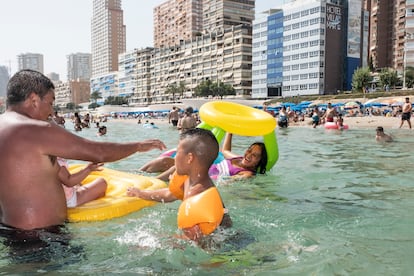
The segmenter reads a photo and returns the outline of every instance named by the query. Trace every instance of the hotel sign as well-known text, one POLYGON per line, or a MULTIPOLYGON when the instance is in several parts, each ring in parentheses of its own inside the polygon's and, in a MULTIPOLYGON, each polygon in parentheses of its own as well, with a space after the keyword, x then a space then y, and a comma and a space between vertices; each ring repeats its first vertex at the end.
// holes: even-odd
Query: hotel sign
POLYGON ((328 5, 326 7, 326 27, 329 29, 340 31, 341 30, 342 12, 340 7, 328 5))

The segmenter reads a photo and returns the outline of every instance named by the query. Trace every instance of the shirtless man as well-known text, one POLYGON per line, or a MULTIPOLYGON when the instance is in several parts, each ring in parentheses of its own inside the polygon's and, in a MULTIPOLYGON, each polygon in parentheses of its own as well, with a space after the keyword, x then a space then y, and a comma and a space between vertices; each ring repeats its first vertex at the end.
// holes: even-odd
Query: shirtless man
POLYGON ((391 136, 387 134, 384 133, 384 131, 383 127, 380 126, 376 128, 376 141, 379 142, 392 142, 393 140, 391 136))
POLYGON ((58 114, 58 111, 55 111, 53 116, 53 120, 59 125, 63 127, 65 127, 65 121, 64 117, 63 117, 58 114))
POLYGON ((403 106, 402 109, 401 123, 399 128, 401 128, 403 125, 404 121, 407 121, 408 124, 410 129, 411 129, 411 124, 410 120, 412 109, 412 105, 408 97, 405 98, 406 101, 403 106))
POLYGON ((323 117, 324 118, 326 119, 326 122, 334 122, 334 117, 337 116, 337 113, 334 107, 333 108, 331 103, 328 103, 327 105, 327 109, 323 117))
POLYGON ((173 106, 171 111, 170 112, 168 117, 169 119, 169 123, 172 123, 173 126, 176 127, 179 119, 179 109, 177 107, 173 106))
POLYGON ((184 117, 180 118, 180 119, 178 122, 177 127, 180 131, 182 133, 189 129, 195 128, 197 125, 197 121, 193 114, 193 108, 191 107, 187 107, 185 110, 184 117))
POLYGON ((41 73, 31 70, 23 70, 16 73, 9 81, 7 89, 7 111, 0 116, 0 151, 2 155, 0 161, 0 221, 3 225, 24 230, 29 230, 64 224, 67 217, 67 211, 65 195, 60 181, 58 177, 59 166, 56 166, 57 156, 68 159, 88 161, 98 163, 116 161, 137 152, 144 152, 153 149, 166 149, 165 145, 159 140, 153 139, 140 142, 115 143, 109 142, 99 142, 88 140, 71 133, 53 122, 49 122, 48 118, 52 116, 55 96, 53 83, 41 73))

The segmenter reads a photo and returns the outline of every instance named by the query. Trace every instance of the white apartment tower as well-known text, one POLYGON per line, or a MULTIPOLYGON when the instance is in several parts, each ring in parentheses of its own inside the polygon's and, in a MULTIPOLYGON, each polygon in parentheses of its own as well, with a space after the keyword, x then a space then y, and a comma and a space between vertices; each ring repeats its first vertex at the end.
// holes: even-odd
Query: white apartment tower
POLYGON ((324 72, 325 32, 325 4, 317 0, 305 0, 303 1, 296 1, 283 5, 284 21, 283 62, 283 96, 288 96, 320 94, 324 94, 324 72))
POLYGON ((21 54, 17 56, 18 62, 18 70, 29 69, 31 69, 39 72, 44 73, 44 65, 43 56, 42 54, 32 53, 24 53, 26 54, 21 54))
POLYGON ((123 22, 123 11, 121 8, 121 0, 93 0, 93 14, 91 26, 92 62, 92 77, 94 77, 114 71, 118 71, 118 55, 126 51, 126 28, 123 22))
POLYGON ((87 53, 75 53, 67 56, 67 79, 68 81, 73 80, 87 80, 89 81, 91 77, 91 54, 87 53))

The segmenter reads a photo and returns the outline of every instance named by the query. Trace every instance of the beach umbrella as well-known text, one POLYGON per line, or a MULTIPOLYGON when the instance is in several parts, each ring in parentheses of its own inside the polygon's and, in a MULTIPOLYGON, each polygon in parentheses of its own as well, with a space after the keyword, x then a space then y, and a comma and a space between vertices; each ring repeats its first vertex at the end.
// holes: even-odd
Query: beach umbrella
POLYGON ((287 107, 291 107, 296 106, 296 104, 291 102, 283 102, 285 103, 281 103, 281 105, 287 107))
POLYGON ((321 100, 316 100, 312 102, 307 106, 310 107, 315 107, 319 106, 325 102, 321 100))
POLYGON ((378 102, 368 102, 364 104, 364 107, 381 107, 388 106, 387 104, 378 102))
POLYGON ((378 102, 387 104, 388 105, 394 105, 392 104, 402 105, 405 101, 405 98, 401 97, 393 97, 395 98, 379 99, 378 102), (400 104, 401 102, 402 104, 400 104))
POLYGON ((403 102, 395 102, 391 104, 392 107, 401 106, 405 103, 403 102))
POLYGON ((346 109, 359 108, 360 106, 360 104, 358 102, 354 101, 349 101, 351 102, 347 102, 344 104, 344 108, 346 109))

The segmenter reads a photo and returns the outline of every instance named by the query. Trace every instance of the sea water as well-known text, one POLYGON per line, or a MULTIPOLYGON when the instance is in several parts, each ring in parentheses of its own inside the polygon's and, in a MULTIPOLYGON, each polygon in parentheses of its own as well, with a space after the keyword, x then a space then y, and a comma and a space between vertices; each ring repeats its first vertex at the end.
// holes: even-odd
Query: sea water
MULTIPOLYGON (((177 228, 176 217, 179 202, 160 204, 139 211, 123 217, 101 222, 77 223, 67 224, 67 230, 72 237, 68 245, 51 242, 46 258, 38 258, 39 252, 26 252, 23 258, 17 258, 10 248, 0 244, 0 270, 2 274, 45 273, 49 272, 82 275, 96 274, 163 275, 383 275, 412 275, 414 255, 414 189, 412 169, 414 162, 414 131, 394 129, 387 131, 394 136, 396 142, 384 144, 375 142, 375 129, 352 129, 345 131, 327 131, 322 128, 300 127, 276 130, 280 156, 276 166, 265 175, 242 181, 216 183, 233 220, 233 228, 227 231, 214 234, 212 243, 204 249, 178 238, 180 232, 177 228)), ((177 145, 179 133, 170 125, 160 124, 158 129, 147 129, 131 121, 111 122, 104 123, 109 128, 106 136, 96 136, 97 128, 84 129, 76 134, 95 140, 119 142, 159 138, 171 149, 177 145)), ((105 164, 106 167, 139 174, 139 167, 161 153, 157 150, 144 153, 138 153, 117 162, 105 164)), ((240 137, 234 136, 232 150, 241 154, 249 145, 261 137, 240 137)), ((66 123, 68 129, 72 130, 72 123, 66 123)))

